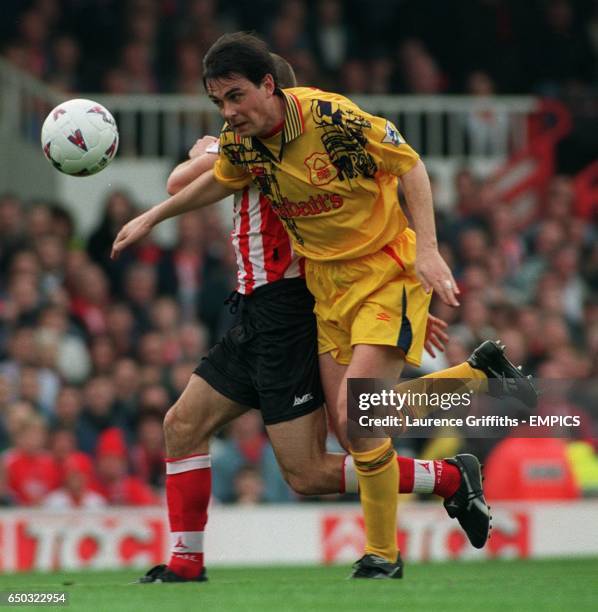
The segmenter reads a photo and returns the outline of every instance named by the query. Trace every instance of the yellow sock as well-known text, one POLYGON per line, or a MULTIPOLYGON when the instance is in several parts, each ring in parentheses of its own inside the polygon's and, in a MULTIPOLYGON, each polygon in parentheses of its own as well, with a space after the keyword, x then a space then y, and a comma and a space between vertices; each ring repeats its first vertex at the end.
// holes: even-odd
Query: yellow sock
POLYGON ((375 449, 361 452, 351 451, 355 466, 360 490, 360 498, 364 516, 366 539, 365 553, 378 555, 393 563, 396 562, 398 552, 396 536, 397 526, 397 515, 399 472, 395 452, 389 438, 382 445, 375 449))
POLYGON ((474 368, 466 361, 458 365, 426 375, 422 378, 454 379, 457 387, 464 386, 468 389, 472 389, 476 392, 486 392, 488 379, 486 374, 481 370, 474 368))
MULTIPOLYGON (((456 366, 429 374, 419 378, 403 382, 394 387, 397 393, 405 394, 409 391, 413 394, 450 393, 461 393, 472 389, 476 393, 487 393, 487 383, 488 379, 485 373, 480 370, 471 367, 469 363, 465 362, 456 366)), ((405 413, 414 418, 421 418, 438 409, 437 405, 429 407, 419 403, 413 406, 406 406, 405 413)))

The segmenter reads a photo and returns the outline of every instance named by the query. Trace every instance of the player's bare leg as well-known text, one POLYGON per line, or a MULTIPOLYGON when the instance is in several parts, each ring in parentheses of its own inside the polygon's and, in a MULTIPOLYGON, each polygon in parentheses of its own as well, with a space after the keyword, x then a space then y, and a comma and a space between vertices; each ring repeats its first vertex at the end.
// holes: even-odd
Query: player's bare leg
POLYGON ((326 452, 327 423, 325 409, 322 407, 317 410, 298 418, 266 427, 272 445, 283 476, 295 492, 304 495, 320 495, 344 492, 344 466, 347 454, 326 452))
POLYGON ((164 421, 164 431, 167 449, 166 488, 171 538, 171 557, 168 565, 159 565, 151 569, 139 582, 167 582, 202 581, 206 579, 203 561, 203 533, 207 518, 207 509, 211 492, 211 473, 209 449, 209 439, 221 427, 249 409, 234 402, 219 393, 200 377, 193 374, 181 396, 168 412, 164 421))

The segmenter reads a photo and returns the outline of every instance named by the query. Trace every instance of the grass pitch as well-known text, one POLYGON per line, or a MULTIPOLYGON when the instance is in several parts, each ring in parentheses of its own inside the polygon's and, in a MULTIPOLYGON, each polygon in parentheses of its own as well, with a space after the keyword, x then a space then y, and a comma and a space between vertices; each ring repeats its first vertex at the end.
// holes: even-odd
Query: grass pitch
MULTIPOLYGON (((69 606, 54 609, 100 612, 119 611, 165 612, 170 611, 301 611, 364 612, 401 610, 448 611, 460 612, 501 610, 580 611, 598 609, 598 558, 567 560, 459 562, 406 565, 405 579, 389 581, 347 581, 348 567, 281 567, 209 569, 209 582, 193 584, 153 584, 143 585, 127 584, 140 575, 139 571, 65 572, 49 574, 25 574, 0 576, 0 590, 69 591, 69 606)), ((18 609, 35 609, 19 605, 18 609)))

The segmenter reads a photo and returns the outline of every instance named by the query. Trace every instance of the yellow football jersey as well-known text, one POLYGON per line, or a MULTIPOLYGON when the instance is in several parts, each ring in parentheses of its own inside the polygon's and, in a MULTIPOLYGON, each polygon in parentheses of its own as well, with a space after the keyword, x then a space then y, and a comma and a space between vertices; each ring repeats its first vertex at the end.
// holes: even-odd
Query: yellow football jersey
POLYGON ((311 88, 292 88, 283 91, 285 106, 285 121, 283 131, 268 139, 238 137, 226 124, 220 134, 220 155, 214 169, 215 179, 235 191, 252 182, 269 198, 274 209, 283 221, 293 241, 293 246, 297 253, 312 260, 354 259, 377 251, 390 242, 407 227, 407 221, 398 204, 397 191, 397 178, 412 168, 418 162, 419 156, 403 139, 394 125, 386 119, 368 114, 345 97, 311 88))

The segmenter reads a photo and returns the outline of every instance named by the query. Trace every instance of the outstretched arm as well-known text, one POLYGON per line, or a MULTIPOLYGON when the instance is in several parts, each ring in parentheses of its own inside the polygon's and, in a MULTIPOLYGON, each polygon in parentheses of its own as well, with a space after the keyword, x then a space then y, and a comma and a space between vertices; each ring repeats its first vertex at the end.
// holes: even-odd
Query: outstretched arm
POLYGON ((422 161, 418 160, 414 166, 400 177, 408 208, 411 214, 416 234, 416 272, 424 288, 428 292, 433 289, 441 298, 444 303, 451 306, 458 306, 457 294, 459 290, 451 272, 438 250, 432 200, 432 193, 426 169, 422 161))
POLYGON ((219 142, 217 138, 210 136, 204 136, 196 141, 196 142, 189 152, 189 159, 176 166, 169 176, 167 182, 167 192, 171 195, 175 194, 185 187, 196 178, 213 167, 218 157, 217 149, 212 154, 205 151, 219 142))
POLYGON ((176 194, 161 203, 156 205, 135 218, 126 224, 117 235, 112 247, 111 258, 116 259, 125 248, 149 234, 155 225, 169 218, 210 205, 234 193, 216 181, 211 170, 197 178, 176 194))

